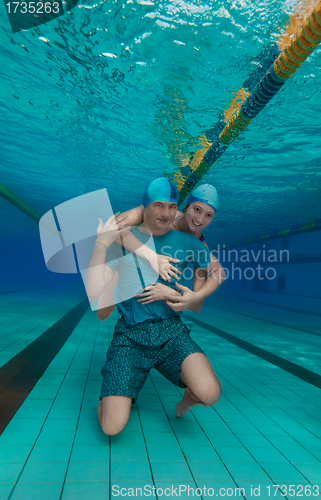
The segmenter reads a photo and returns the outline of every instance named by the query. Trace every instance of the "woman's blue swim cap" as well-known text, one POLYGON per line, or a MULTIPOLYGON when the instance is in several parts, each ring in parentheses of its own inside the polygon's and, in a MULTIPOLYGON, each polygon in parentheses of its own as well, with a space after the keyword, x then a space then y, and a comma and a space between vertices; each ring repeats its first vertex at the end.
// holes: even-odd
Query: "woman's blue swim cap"
POLYGON ((193 202, 197 202, 196 201, 204 203, 208 205, 214 209, 215 212, 218 208, 219 204, 219 199, 217 191, 215 187, 209 184, 203 184, 194 189, 190 194, 186 202, 186 206, 193 202))
POLYGON ((174 183, 165 177, 161 177, 154 180, 149 183, 146 187, 143 194, 142 203, 145 208, 153 202, 158 201, 163 201, 178 204, 179 193, 174 183))

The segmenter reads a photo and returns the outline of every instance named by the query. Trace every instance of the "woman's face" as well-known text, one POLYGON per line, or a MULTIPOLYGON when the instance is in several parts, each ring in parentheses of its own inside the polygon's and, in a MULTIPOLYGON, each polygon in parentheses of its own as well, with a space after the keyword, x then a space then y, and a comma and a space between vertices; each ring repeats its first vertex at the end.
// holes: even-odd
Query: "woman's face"
POLYGON ((214 210, 210 206, 206 204, 201 202, 196 201, 189 204, 184 214, 185 220, 188 226, 189 230, 193 232, 200 231, 206 227, 210 224, 214 216, 214 210))

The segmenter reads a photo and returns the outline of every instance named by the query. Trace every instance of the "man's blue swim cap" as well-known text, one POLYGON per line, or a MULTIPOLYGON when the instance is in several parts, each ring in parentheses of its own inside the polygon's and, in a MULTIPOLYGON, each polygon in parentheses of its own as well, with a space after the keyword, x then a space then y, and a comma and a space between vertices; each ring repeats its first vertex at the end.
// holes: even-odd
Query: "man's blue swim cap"
POLYGON ((186 202, 186 206, 193 202, 197 202, 196 201, 204 203, 208 205, 214 209, 215 212, 218 208, 219 204, 219 199, 217 191, 215 187, 209 184, 203 184, 194 189, 190 194, 186 202))
POLYGON ((149 183, 146 187, 144 191, 142 200, 144 208, 153 202, 158 201, 163 201, 178 204, 179 193, 174 183, 165 177, 161 177, 154 180, 149 183))

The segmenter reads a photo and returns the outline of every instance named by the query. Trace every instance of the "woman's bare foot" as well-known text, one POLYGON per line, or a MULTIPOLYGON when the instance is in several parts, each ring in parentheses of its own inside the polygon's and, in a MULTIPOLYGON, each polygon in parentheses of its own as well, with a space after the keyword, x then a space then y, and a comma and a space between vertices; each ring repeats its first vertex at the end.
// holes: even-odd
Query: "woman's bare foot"
POLYGON ((201 404, 201 401, 193 394, 191 390, 187 387, 185 390, 184 395, 181 401, 179 401, 176 405, 176 417, 181 417, 185 415, 191 408, 192 407, 198 404, 201 404))

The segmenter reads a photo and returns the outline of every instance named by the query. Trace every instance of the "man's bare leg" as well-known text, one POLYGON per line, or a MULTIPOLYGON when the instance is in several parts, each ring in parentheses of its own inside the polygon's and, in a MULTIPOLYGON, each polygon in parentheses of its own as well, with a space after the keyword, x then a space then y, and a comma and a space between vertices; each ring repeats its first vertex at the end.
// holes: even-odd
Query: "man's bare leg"
POLYGON ((188 412, 190 408, 198 404, 205 406, 210 406, 214 404, 219 400, 221 393, 221 385, 207 357, 201 353, 193 353, 184 360, 181 367, 181 377, 183 381, 187 386, 183 398, 176 406, 176 416, 181 417, 188 412))
POLYGON ((98 410, 98 419, 101 427, 104 433, 108 435, 115 435, 120 433, 125 427, 128 421, 129 416, 132 402, 132 398, 123 396, 107 396, 102 399, 99 405, 98 410))

